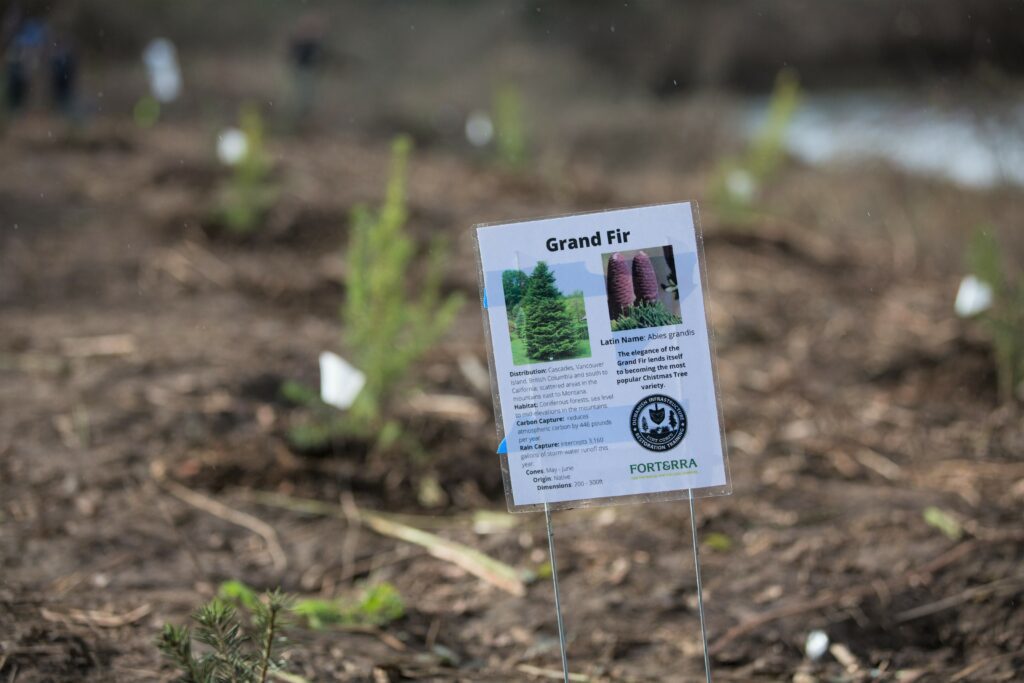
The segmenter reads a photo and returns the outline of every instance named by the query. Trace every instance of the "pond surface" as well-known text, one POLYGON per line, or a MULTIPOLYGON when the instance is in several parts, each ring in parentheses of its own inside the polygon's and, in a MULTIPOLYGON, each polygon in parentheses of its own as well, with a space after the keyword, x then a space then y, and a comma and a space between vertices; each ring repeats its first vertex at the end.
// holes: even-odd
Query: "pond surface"
MULTIPOLYGON (((940 102, 921 95, 888 91, 857 91, 822 94, 804 93, 787 133, 786 146, 791 155, 811 164, 880 159, 912 172, 946 178, 963 185, 984 188, 1005 183, 1024 186, 1024 98, 980 102, 976 99, 944 97, 940 102)), ((768 98, 760 98, 750 103, 744 115, 744 130, 751 135, 766 117, 768 98)))

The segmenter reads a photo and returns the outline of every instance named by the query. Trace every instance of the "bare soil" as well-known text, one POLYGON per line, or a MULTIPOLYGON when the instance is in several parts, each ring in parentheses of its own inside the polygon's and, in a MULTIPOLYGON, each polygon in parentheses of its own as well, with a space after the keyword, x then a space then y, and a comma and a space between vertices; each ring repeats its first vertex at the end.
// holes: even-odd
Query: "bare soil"
MULTIPOLYGON (((387 146, 379 137, 353 134, 274 140, 282 197, 263 231, 247 241, 212 238, 201 227, 221 172, 209 158, 209 132, 199 125, 171 122, 144 134, 125 124, 98 124, 76 135, 37 117, 15 123, 0 145, 0 681, 142 681, 171 679, 152 642, 164 622, 180 622, 226 578, 303 594, 351 595, 363 581, 391 581, 405 597, 408 615, 380 632, 292 630, 289 670, 317 681, 527 681, 560 667, 549 581, 534 581, 522 597, 509 594, 418 548, 381 536, 347 518, 305 515, 255 503, 251 491, 268 491, 372 510, 416 514, 410 522, 529 570, 543 566, 547 552, 542 519, 528 514, 496 528, 473 526, 473 512, 504 509, 489 392, 477 375, 485 360, 470 229, 471 224, 702 196, 708 174, 690 167, 623 170, 574 160, 553 173, 500 171, 480 160, 434 148, 415 155, 410 183, 411 228, 425 249, 436 234, 448 237, 451 253, 444 286, 470 297, 453 331, 422 365, 395 411, 429 454, 372 453, 362 442, 340 443, 320 454, 296 453, 284 436, 303 412, 279 398, 282 380, 316 381, 316 354, 339 347, 347 213, 358 202, 379 200, 386 176, 387 146), (174 495, 181 485, 272 525, 285 551, 286 566, 276 566, 263 537, 174 495), (418 502, 430 480, 444 491, 437 507, 418 502), (463 397, 456 410, 432 410, 437 394, 463 397)), ((789 165, 772 184, 764 202, 789 219, 765 218, 748 227, 725 224, 705 210, 708 264, 735 495, 699 501, 705 594, 717 680, 1011 681, 1024 672, 1024 533, 1024 417, 1019 407, 998 405, 993 364, 979 329, 951 315, 964 237, 981 216, 1009 225, 1021 197, 1012 189, 975 193, 878 169, 818 170, 789 165), (841 648, 812 663, 802 653, 808 631, 821 628, 841 648), (930 505, 958 520, 963 536, 953 540, 925 522, 930 505)), ((596 681, 703 681, 687 506, 669 503, 558 513, 555 522, 572 668, 596 681)))

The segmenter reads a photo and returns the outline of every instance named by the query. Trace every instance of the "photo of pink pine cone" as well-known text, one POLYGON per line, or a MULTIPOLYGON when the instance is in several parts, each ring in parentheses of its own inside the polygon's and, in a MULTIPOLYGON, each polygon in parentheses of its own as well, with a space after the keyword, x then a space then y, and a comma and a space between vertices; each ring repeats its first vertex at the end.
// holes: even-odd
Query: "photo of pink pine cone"
POLYGON ((659 292, 659 285, 654 268, 650 258, 646 253, 641 251, 632 258, 632 275, 635 297, 638 302, 651 303, 657 300, 659 292))
POLYGON ((615 253, 609 259, 607 269, 607 284, 610 313, 613 319, 617 317, 629 309, 635 302, 635 295, 632 275, 625 259, 620 253, 615 253))

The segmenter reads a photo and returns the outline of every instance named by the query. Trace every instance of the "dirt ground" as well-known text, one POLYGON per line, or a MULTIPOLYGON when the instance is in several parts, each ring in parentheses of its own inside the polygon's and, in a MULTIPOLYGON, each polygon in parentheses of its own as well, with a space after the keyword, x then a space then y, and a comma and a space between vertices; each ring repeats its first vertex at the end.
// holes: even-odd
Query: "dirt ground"
MULTIPOLYGON (((51 120, 35 116, 12 125, 0 144, 0 681, 171 681, 153 643, 164 622, 179 623, 226 578, 302 594, 351 595, 365 581, 390 581, 406 600, 407 616, 378 632, 293 630, 288 670, 316 681, 547 681, 560 666, 549 580, 532 580, 521 597, 359 523, 356 514, 315 516, 264 504, 252 492, 274 492, 370 511, 406 513, 403 520, 486 552, 520 569, 538 570, 548 559, 543 519, 530 514, 483 526, 473 513, 504 510, 489 389, 479 381, 485 359, 470 227, 476 223, 703 197, 709 168, 659 157, 657 163, 615 165, 613 137, 602 155, 566 156, 560 167, 511 173, 442 147, 420 147, 410 169, 410 226, 424 247, 440 233, 454 246, 444 286, 470 299, 444 343, 427 357, 397 413, 430 452, 428 458, 368 454, 364 443, 338 444, 332 452, 306 455, 289 449, 285 434, 303 412, 279 398, 283 380, 317 381, 316 354, 338 347, 348 212, 357 202, 378 201, 386 178, 387 136, 367 130, 271 141, 283 194, 264 231, 244 242, 209 236, 202 221, 221 171, 211 158, 208 127, 174 120, 144 134, 126 122, 98 123, 73 136, 51 120), (239 511, 270 525, 284 552, 278 555, 239 511), (433 480, 444 490, 437 507, 422 505, 419 494, 433 480)), ((1024 412, 997 403, 994 367, 979 329, 952 316, 965 236, 981 221, 1018 229, 1020 190, 970 191, 873 167, 811 169, 789 162, 767 191, 768 216, 747 228, 702 211, 734 495, 698 501, 705 597, 717 681, 1013 681, 1024 675, 1024 531, 1024 412), (816 663, 804 658, 804 640, 812 629, 825 629, 836 648, 816 663), (924 511, 933 505, 958 520, 963 535, 954 540, 925 522, 924 511)), ((556 513, 555 523, 572 669, 593 681, 703 681, 687 505, 665 503, 556 513)))

